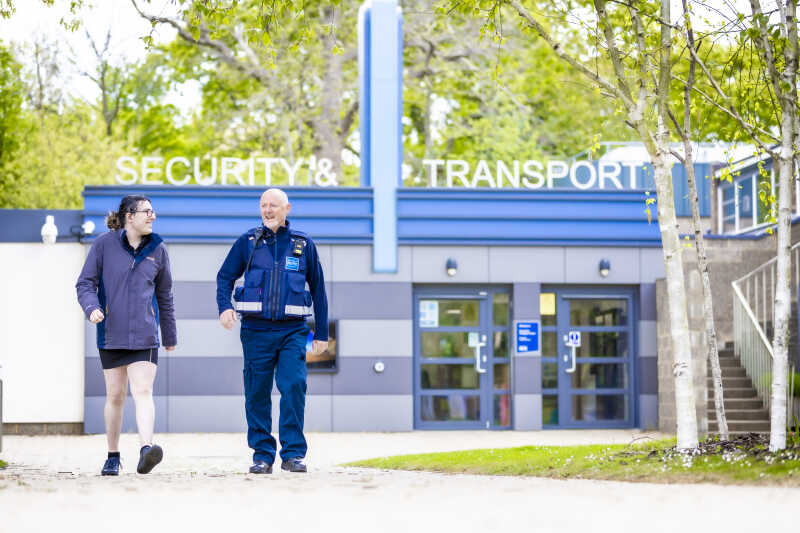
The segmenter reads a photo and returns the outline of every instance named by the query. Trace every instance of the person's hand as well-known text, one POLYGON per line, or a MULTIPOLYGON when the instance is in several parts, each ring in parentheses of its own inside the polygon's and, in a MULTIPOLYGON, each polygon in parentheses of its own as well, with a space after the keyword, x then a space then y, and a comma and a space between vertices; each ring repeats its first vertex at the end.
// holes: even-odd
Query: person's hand
POLYGON ((219 319, 222 325, 225 329, 230 330, 233 328, 234 324, 237 320, 236 313, 233 309, 227 309, 220 315, 219 319))
POLYGON ((90 322, 95 323, 95 324, 100 322, 104 319, 104 315, 100 309, 96 309, 91 312, 91 313, 89 317, 90 322))
POLYGON ((165 346, 164 349, 169 352, 174 351, 176 347, 176 346, 172 345, 174 346, 165 346))
POLYGON ((328 347, 328 341, 313 340, 312 347, 312 351, 314 355, 319 355, 325 351, 328 347))

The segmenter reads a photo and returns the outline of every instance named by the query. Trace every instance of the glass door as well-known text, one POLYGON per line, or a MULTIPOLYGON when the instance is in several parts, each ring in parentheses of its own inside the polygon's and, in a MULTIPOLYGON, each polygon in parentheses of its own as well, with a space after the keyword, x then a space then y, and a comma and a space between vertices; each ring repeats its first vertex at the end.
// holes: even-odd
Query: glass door
POLYGON ((415 399, 415 427, 422 429, 482 429, 507 428, 511 426, 511 365, 508 339, 509 331, 509 294, 503 291, 469 291, 449 292, 418 292, 415 296, 415 354, 414 361, 415 399))
POLYGON ((544 427, 599 428, 631 427, 634 419, 633 373, 634 343, 633 299, 631 294, 557 293, 550 293, 554 315, 546 316, 542 313, 543 330, 542 347, 543 423, 544 427))

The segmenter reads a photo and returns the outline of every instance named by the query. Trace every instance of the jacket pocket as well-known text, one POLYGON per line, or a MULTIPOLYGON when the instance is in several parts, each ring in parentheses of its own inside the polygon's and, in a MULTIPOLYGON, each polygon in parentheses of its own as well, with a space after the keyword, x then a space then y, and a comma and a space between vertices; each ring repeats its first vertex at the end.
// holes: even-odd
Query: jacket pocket
POLYGON ((261 313, 263 308, 263 290, 265 271, 261 269, 251 269, 245 276, 244 285, 237 287, 234 291, 234 309, 244 315, 252 315, 261 313))
POLYGON ((311 315, 311 296, 305 289, 305 277, 303 273, 295 272, 286 272, 287 280, 287 288, 288 288, 283 311, 287 317, 306 317, 311 315))

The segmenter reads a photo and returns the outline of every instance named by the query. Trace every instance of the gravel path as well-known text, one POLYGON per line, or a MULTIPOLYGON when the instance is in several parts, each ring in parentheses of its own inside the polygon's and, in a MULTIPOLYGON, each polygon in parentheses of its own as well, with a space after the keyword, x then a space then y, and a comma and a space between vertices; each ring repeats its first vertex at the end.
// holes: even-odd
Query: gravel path
POLYGON ((402 453, 541 444, 624 443, 646 435, 635 431, 551 431, 543 432, 444 432, 309 434, 308 475, 283 473, 278 467, 270 477, 245 474, 251 459, 242 434, 171 434, 157 436, 165 451, 165 461, 148 476, 134 474, 138 445, 134 435, 122 435, 123 476, 108 479, 97 475, 105 455, 104 436, 4 437, 1 457, 11 465, 0 473, 0 533, 79 531, 85 532, 216 531, 274 530, 328 532, 476 531, 494 533, 509 531, 582 532, 615 531, 677 532, 727 529, 731 531, 762 530, 773 526, 790 527, 800 501, 800 489, 698 485, 664 485, 575 480, 431 474, 344 468, 335 465, 351 460, 402 453))

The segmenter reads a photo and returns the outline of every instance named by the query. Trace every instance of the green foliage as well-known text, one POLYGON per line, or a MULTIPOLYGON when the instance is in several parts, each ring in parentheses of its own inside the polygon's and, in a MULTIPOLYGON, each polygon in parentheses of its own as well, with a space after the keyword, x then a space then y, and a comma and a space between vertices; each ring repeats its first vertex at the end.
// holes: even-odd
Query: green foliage
POLYGON ((675 450, 673 439, 632 445, 529 446, 507 449, 489 449, 387 457, 354 462, 346 465, 372 468, 491 475, 531 476, 561 479, 596 479, 664 483, 698 483, 780 485, 800 486, 800 448, 793 447, 771 454, 764 445, 717 445, 712 439, 702 443, 702 451, 682 453, 675 450))
POLYGON ((19 145, 20 140, 17 125, 22 113, 23 97, 23 86, 20 72, 22 67, 0 40, 0 170, 9 161, 19 145))

